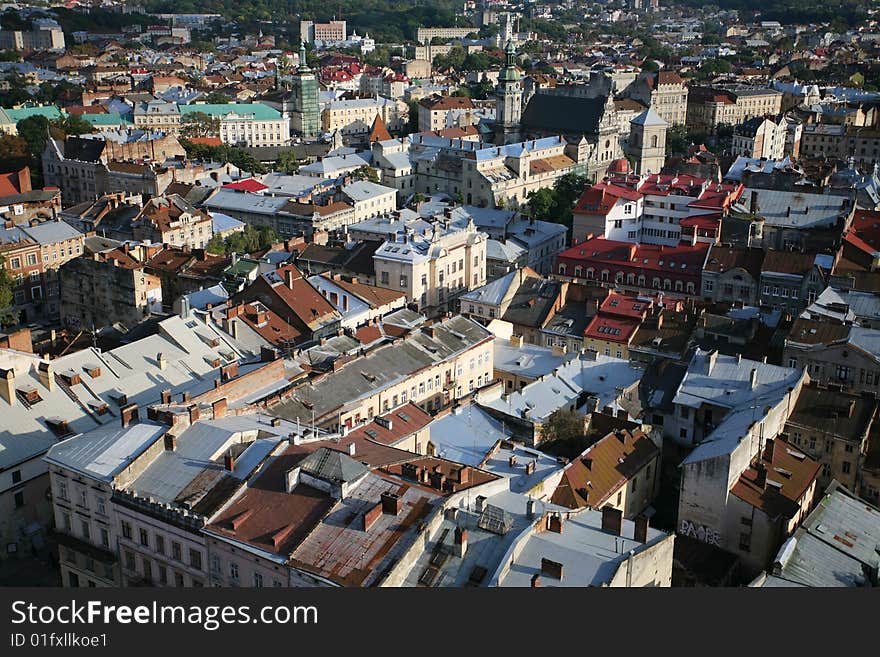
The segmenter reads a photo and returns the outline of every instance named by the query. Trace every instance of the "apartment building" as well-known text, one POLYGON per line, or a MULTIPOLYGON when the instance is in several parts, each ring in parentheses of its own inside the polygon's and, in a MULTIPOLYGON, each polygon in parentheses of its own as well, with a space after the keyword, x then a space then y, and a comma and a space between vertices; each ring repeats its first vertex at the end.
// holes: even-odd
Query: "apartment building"
MULTIPOLYGON (((173 135, 136 131, 121 133, 102 133, 98 136, 80 137, 68 137, 63 142, 49 136, 42 158, 44 185, 60 188, 64 207, 92 201, 117 189, 111 189, 111 176, 107 165, 115 161, 140 160, 148 159, 154 162, 163 162, 170 158, 185 158, 185 151, 173 135)), ((142 191, 150 191, 148 187, 142 191)))
POLYGON ((451 303, 462 294, 482 286, 486 281, 486 236, 478 231, 472 220, 456 221, 444 215, 420 231, 407 227, 379 247, 373 255, 377 286, 404 292, 409 303, 414 303, 422 311, 440 311, 452 307, 451 303))
POLYGON ((800 317, 795 320, 785 340, 783 352, 783 364, 807 370, 812 381, 827 385, 834 385, 859 394, 863 392, 876 392, 880 381, 880 351, 875 342, 876 330, 859 326, 800 317))
POLYGON ((141 429, 120 426, 122 409, 127 407, 129 420, 134 416, 130 404, 144 406, 160 400, 162 389, 172 390, 175 395, 212 389, 212 365, 221 351, 237 355, 237 349, 224 341, 213 348, 207 343, 222 336, 210 326, 200 328, 201 334, 212 338, 206 342, 179 317, 163 321, 156 335, 112 350, 84 349, 48 361, 22 351, 0 350, 0 406, 5 420, 0 452, 0 530, 5 545, 16 544, 16 552, 4 550, 3 558, 31 554, 31 547, 40 549, 53 525, 60 534, 72 535, 72 541, 60 543, 75 551, 85 540, 87 549, 72 557, 61 550, 64 585, 69 585, 68 571, 78 560, 80 584, 86 587, 88 578, 107 583, 116 582, 115 557, 115 547, 109 488, 92 480, 99 491, 92 487, 83 472, 71 473, 86 485, 74 484, 70 477, 50 481, 47 462, 42 457, 66 438, 73 447, 78 439, 93 432, 107 440, 123 440, 128 432, 150 433, 141 429))
POLYGON ((801 155, 806 158, 819 157, 837 158, 843 160, 852 159, 855 165, 868 169, 880 162, 880 130, 867 126, 857 126, 835 123, 808 123, 803 126, 803 133, 801 141, 801 155))
POLYGON ((300 21, 300 38, 303 43, 318 44, 322 46, 328 46, 347 41, 347 28, 346 21, 342 20, 333 20, 326 23, 318 23, 311 21, 300 21))
POLYGON ((273 407, 273 413, 286 419, 295 420, 325 428, 354 427, 411 401, 426 410, 437 410, 493 381, 492 344, 494 337, 487 329, 462 316, 454 316, 429 326, 410 330, 399 341, 382 345, 345 364, 337 370, 294 390, 289 398, 273 407))
POLYGON ((648 175, 616 174, 585 190, 573 209, 573 242, 577 244, 590 237, 604 236, 608 240, 675 246, 680 243, 711 244, 720 239, 722 220, 745 189, 738 183, 718 183, 710 179, 683 174, 662 174, 648 175))
POLYGON ((802 388, 798 401, 785 426, 788 442, 807 454, 821 465, 818 481, 819 489, 824 490, 834 479, 851 490, 859 491, 861 480, 861 465, 869 450, 869 440, 877 415, 877 400, 869 393, 858 394, 842 391, 835 384, 821 385, 812 381, 802 388))
POLYGON ((63 52, 65 48, 65 39, 62 27, 54 20, 43 19, 35 21, 33 29, 29 30, 0 30, 0 49, 19 51, 58 51, 63 52))
POLYGON ((365 180, 360 180, 341 187, 340 191, 342 195, 354 209, 354 223, 389 214, 397 209, 397 200, 398 190, 365 180))
POLYGON ((324 132, 334 133, 338 131, 344 138, 355 139, 366 138, 369 134, 377 116, 383 121, 388 130, 397 131, 403 129, 408 119, 408 106, 403 101, 381 97, 373 97, 331 101, 324 106, 321 113, 321 127, 324 132))
POLYGON ((551 502, 570 508, 588 508, 600 510, 610 507, 622 513, 623 517, 630 519, 638 517, 653 501, 659 491, 662 442, 659 434, 653 438, 642 429, 625 426, 602 437, 564 467, 561 479, 551 498, 551 502))
POLYGON ((420 132, 437 131, 454 126, 462 127, 475 124, 479 118, 476 113, 476 107, 470 97, 446 96, 435 95, 419 101, 418 128, 420 132))
POLYGON ((816 262, 817 258, 814 254, 770 250, 765 253, 761 272, 759 301, 762 306, 796 315, 808 305, 813 303, 826 287, 826 275, 816 262))
POLYGON ((736 247, 728 245, 711 245, 702 274, 702 298, 707 301, 722 303, 733 303, 739 301, 747 305, 754 305, 758 299, 763 264, 766 251, 760 248, 736 247))
POLYGON ((704 128, 713 131, 721 125, 737 126, 752 118, 769 115, 776 116, 781 113, 783 94, 775 89, 755 87, 734 87, 728 88, 691 85, 688 92, 686 125, 704 128))
POLYGON ((677 71, 658 71, 656 72, 643 72, 624 89, 623 95, 651 108, 669 125, 682 125, 686 122, 688 102, 688 88, 677 71))
POLYGON ((576 283, 595 282, 607 287, 613 285, 621 291, 639 294, 649 294, 661 289, 665 295, 675 298, 695 296, 699 294, 702 270, 706 262, 710 245, 681 243, 676 246, 655 245, 618 241, 598 237, 586 240, 558 254, 554 277, 576 283))
POLYGON ((755 574, 767 567, 781 545, 812 509, 820 465, 780 436, 808 377, 803 370, 781 367, 698 349, 692 358, 672 401, 673 409, 663 417, 663 431, 671 440, 697 446, 683 461, 678 510, 679 533, 739 555, 744 572, 755 574))
POLYGON ((179 134, 181 126, 181 111, 177 103, 169 102, 157 98, 136 103, 132 113, 133 122, 136 128, 152 131, 157 130, 169 134, 175 135, 179 134))
POLYGON ((154 313, 162 313, 162 290, 161 279, 145 271, 146 261, 162 248, 160 244, 151 246, 125 243, 121 246, 112 248, 67 262, 59 269, 61 321, 70 328, 88 330, 98 329, 118 322, 129 328, 133 327, 154 313))
POLYGON ((243 103, 211 104, 198 102, 193 104, 180 106, 181 121, 186 121, 187 117, 195 113, 202 113, 219 120, 219 136, 223 143, 231 145, 243 145, 249 147, 266 147, 287 145, 290 141, 290 119, 267 105, 260 103, 243 103))
POLYGON ((734 130, 731 148, 732 153, 739 156, 772 160, 781 160, 787 156, 795 158, 799 157, 803 130, 803 123, 783 115, 777 118, 761 116, 750 119, 737 126, 734 130))
POLYGON ((132 221, 132 232, 135 240, 169 245, 173 247, 189 247, 193 249, 204 249, 213 237, 213 219, 207 212, 197 209, 177 194, 149 199, 132 221))

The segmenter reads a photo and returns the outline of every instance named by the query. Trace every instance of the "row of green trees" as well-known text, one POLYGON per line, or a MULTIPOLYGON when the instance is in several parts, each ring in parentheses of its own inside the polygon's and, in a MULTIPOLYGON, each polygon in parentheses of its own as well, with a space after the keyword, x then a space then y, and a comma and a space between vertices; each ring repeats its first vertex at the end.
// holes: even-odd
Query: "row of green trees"
POLYGON ((267 226, 257 227, 247 224, 243 232, 235 233, 223 239, 218 236, 211 239, 206 248, 209 253, 223 255, 233 253, 254 253, 281 241, 280 237, 276 230, 267 226))

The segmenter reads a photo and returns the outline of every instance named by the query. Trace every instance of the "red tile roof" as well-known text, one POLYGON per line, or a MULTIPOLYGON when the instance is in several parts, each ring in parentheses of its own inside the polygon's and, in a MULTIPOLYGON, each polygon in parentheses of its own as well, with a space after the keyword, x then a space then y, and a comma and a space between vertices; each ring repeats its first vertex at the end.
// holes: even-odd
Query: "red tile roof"
POLYGON ((268 189, 268 186, 253 178, 242 180, 230 183, 224 184, 223 188, 255 193, 268 189))

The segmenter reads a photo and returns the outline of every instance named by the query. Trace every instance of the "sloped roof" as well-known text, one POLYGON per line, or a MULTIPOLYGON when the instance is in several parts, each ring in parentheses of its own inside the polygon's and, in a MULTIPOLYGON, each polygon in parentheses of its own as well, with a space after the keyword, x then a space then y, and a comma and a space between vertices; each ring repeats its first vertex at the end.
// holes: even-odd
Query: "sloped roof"
POLYGON ((521 123, 524 130, 548 130, 558 134, 582 133, 589 134, 598 132, 599 123, 603 115, 606 98, 583 98, 543 94, 534 94, 530 100, 521 118, 521 123))
POLYGON ((322 447, 305 458, 300 464, 301 470, 317 478, 336 483, 346 483, 356 480, 369 472, 368 468, 363 464, 355 460, 343 452, 325 447, 322 447))

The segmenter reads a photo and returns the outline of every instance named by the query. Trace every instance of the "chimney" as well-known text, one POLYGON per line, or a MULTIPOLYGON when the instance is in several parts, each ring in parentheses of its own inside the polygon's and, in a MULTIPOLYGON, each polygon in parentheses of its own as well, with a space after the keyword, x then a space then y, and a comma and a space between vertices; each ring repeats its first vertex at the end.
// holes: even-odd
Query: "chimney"
POLYGON ((164 353, 158 353, 156 358, 158 365, 159 369, 164 371, 167 366, 167 360, 164 353))
POLYGON ((227 471, 233 472, 235 463, 235 457, 230 449, 224 455, 224 466, 227 471))
POLYGON ((375 505, 363 514, 363 531, 367 532, 382 515, 382 503, 380 502, 375 505))
POLYGON ((16 396, 15 385, 15 373, 13 368, 7 369, 0 369, 0 396, 10 405, 14 405, 16 396))
POLYGON ((762 461, 758 461, 755 466, 756 473, 755 484, 758 487, 763 490, 766 485, 767 473, 766 468, 762 461))
POLYGON ((542 558, 541 563, 541 574, 554 579, 562 580, 563 576, 563 564, 551 560, 546 558, 542 558))
POLYGON ((38 377, 41 383, 48 391, 52 392, 55 387, 55 381, 52 364, 47 361, 43 361, 38 364, 38 377))
POLYGON ((164 440, 165 450, 170 451, 176 451, 176 436, 171 433, 166 433, 164 436, 164 440))
POLYGON ((717 358, 718 353, 717 350, 712 350, 706 355, 707 361, 707 374, 711 375, 713 369, 717 358))
POLYGON ((398 494, 387 491, 380 494, 380 500, 382 509, 382 513, 397 516, 401 512, 403 503, 402 498, 398 494))
POLYGON ((563 526, 564 522, 562 517, 560 513, 552 513, 547 518, 547 530, 556 533, 561 534, 563 530, 563 526))
POLYGON ((181 393, 181 399, 182 403, 185 403, 190 401, 191 396, 189 391, 188 391, 181 393))
POLYGON ((753 368, 750 373, 750 387, 753 391, 757 386, 757 369, 753 368))
POLYGON ((467 550, 467 528, 456 527, 454 534, 454 542, 456 549, 456 553, 459 558, 463 558, 467 550))
POLYGON ((199 419, 200 415, 200 410, 198 404, 194 404, 188 407, 190 424, 195 423, 199 419))
POLYGON ((172 400, 172 392, 170 389, 166 389, 161 392, 161 404, 170 404, 172 400))
POLYGON ((528 499, 526 509, 527 518, 530 520, 534 519, 537 505, 537 501, 533 499, 528 499))
POLYGON ((749 210, 750 214, 756 214, 758 209, 758 193, 756 190, 752 190, 751 193, 749 210))
POLYGON ((356 454, 356 444, 357 443, 353 442, 349 444, 348 448, 348 452, 349 456, 354 457, 356 454))
POLYGON ((135 402, 124 407, 120 410, 121 418, 121 427, 128 427, 133 422, 138 421, 138 406, 135 402))
POLYGON ((621 534, 622 522, 622 511, 616 509, 610 505, 607 505, 602 508, 602 530, 618 536, 621 534))
POLYGON ((285 283, 289 289, 293 289, 294 274, 292 269, 286 269, 284 273, 285 279, 285 283))
POLYGON ((647 543, 649 524, 649 518, 643 514, 639 514, 635 519, 634 524, 634 540, 641 543, 647 543))
POLYGON ((286 492, 291 493, 299 483, 300 475, 300 467, 297 466, 286 472, 285 474, 286 492))
POLYGON ((227 398, 222 398, 212 403, 212 409, 213 419, 217 419, 225 417, 227 414, 227 398))
POLYGON ((531 582, 530 587, 535 588, 540 587, 540 574, 536 573, 531 577, 531 582))

